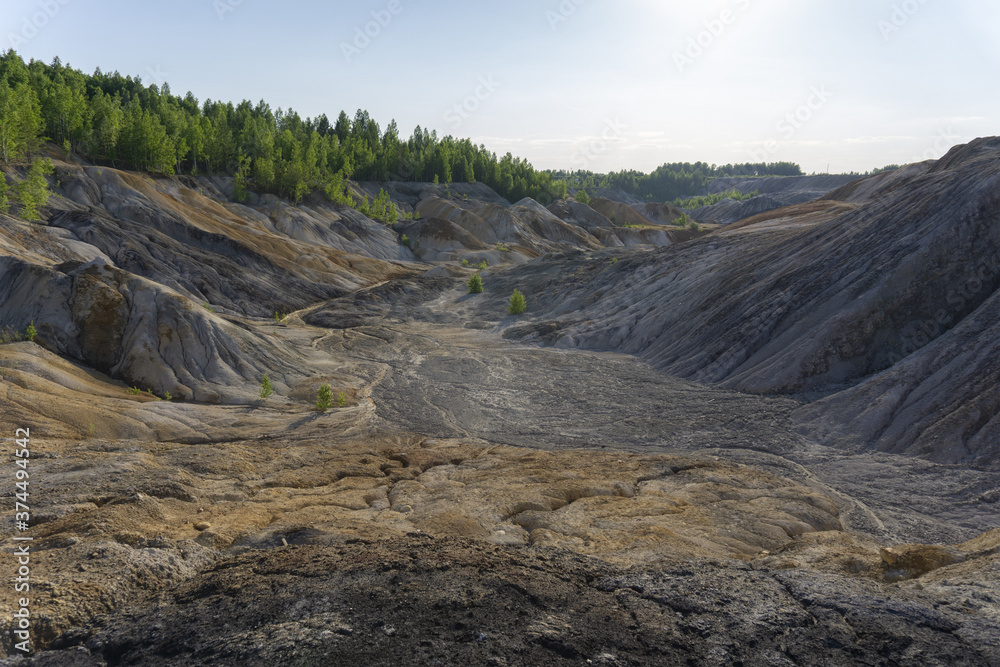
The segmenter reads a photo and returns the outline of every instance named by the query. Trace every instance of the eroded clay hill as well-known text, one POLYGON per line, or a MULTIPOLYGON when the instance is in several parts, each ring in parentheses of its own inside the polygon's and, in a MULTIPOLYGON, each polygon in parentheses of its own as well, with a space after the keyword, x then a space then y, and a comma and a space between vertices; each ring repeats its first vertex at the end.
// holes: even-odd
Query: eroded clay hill
POLYGON ((691 211, 691 215, 701 222, 725 225, 786 206, 806 203, 822 197, 831 191, 855 180, 856 176, 844 175, 813 175, 809 176, 748 178, 731 177, 714 179, 708 186, 708 194, 718 194, 734 191, 753 196, 744 200, 727 199, 712 205, 700 207, 691 211))
POLYGON ((580 256, 530 265, 504 279, 503 288, 516 284, 533 296, 535 323, 514 330, 507 335, 542 339, 561 347, 618 350, 638 355, 669 374, 753 393, 798 395, 817 400, 802 408, 803 430, 824 443, 914 454, 945 462, 965 462, 996 468, 1000 459, 1000 293, 1000 139, 984 139, 954 149, 942 159, 855 181, 814 202, 780 209, 738 222, 708 237, 653 252, 622 256, 617 263, 580 256), (555 290, 546 289, 556 274, 566 277, 555 290))
POLYGON ((33 321, 43 346, 127 382, 162 395, 205 402, 241 402, 251 398, 256 380, 266 371, 284 388, 292 388, 307 375, 294 356, 229 317, 263 319, 289 313, 387 281, 420 275, 429 268, 418 260, 485 261, 493 265, 524 261, 544 253, 623 244, 615 234, 665 246, 685 236, 649 220, 646 230, 619 228, 606 220, 601 241, 574 220, 564 221, 530 199, 511 206, 485 186, 388 184, 400 212, 424 217, 395 230, 345 206, 336 206, 315 197, 295 206, 271 196, 251 195, 246 205, 229 202, 232 182, 209 178, 156 178, 105 168, 56 161, 53 196, 43 225, 31 225, 0 215, 0 324, 21 330, 33 321))

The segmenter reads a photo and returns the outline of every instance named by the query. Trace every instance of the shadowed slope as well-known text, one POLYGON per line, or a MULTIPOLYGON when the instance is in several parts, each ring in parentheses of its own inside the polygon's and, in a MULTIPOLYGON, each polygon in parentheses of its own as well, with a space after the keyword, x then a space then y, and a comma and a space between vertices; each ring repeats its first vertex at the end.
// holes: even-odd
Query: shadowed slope
POLYGON ((660 369, 679 376, 757 393, 834 392, 860 383, 906 359, 892 377, 836 399, 823 419, 850 421, 877 396, 887 395, 878 415, 868 414, 866 424, 845 427, 854 439, 878 438, 879 448, 904 448, 946 461, 973 460, 997 465, 996 402, 990 393, 1000 379, 994 357, 1000 330, 995 316, 1000 282, 1000 139, 993 138, 958 147, 937 163, 924 163, 849 184, 825 200, 771 212, 704 239, 627 258, 616 265, 588 271, 573 270, 590 262, 580 257, 566 258, 564 266, 526 266, 520 282, 543 281, 557 271, 570 283, 554 295, 536 297, 537 311, 560 315, 558 346, 619 350, 643 356, 660 369), (942 430, 937 436, 920 431, 940 422, 942 430))

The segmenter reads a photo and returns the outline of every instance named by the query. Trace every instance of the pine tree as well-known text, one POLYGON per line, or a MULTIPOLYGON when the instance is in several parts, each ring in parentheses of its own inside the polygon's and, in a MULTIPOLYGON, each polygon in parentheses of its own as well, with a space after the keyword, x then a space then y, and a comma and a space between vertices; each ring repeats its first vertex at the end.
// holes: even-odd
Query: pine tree
POLYGON ((265 400, 274 393, 274 389, 272 384, 266 371, 261 382, 259 393, 260 398, 265 400))
POLYGON ((526 300, 523 294, 519 290, 515 289, 510 297, 508 309, 508 314, 515 315, 519 315, 524 313, 526 309, 526 300))
POLYGON ((331 388, 329 384, 324 384, 320 386, 317 395, 316 409, 320 411, 324 411, 330 409, 333 405, 333 400, 331 388))
POLYGON ((9 214, 8 186, 6 180, 6 175, 0 170, 0 213, 5 214, 9 214))
POLYGON ((36 93, 28 83, 20 83, 11 88, 6 80, 0 79, 0 162, 7 163, 24 159, 36 148, 41 130, 42 118, 36 93))
POLYGON ((91 101, 92 124, 89 149, 93 157, 114 162, 117 155, 117 149, 122 128, 124 116, 119 97, 106 95, 99 89, 91 101))
POLYGON ((238 167, 233 182, 233 200, 238 203, 243 203, 247 201, 248 194, 250 163, 250 158, 241 154, 238 160, 238 167))
POLYGON ((479 273, 475 273, 466 284, 468 289, 468 294, 475 294, 482 293, 484 289, 481 277, 479 273))
POLYGON ((45 176, 54 172, 51 162, 47 159, 38 158, 33 161, 25 180, 18 184, 17 190, 21 208, 20 217, 28 221, 38 221, 40 217, 38 209, 46 205, 49 198, 48 182, 45 176))
POLYGON ((590 204, 590 199, 585 189, 580 189, 575 196, 575 200, 580 203, 585 204, 590 204))

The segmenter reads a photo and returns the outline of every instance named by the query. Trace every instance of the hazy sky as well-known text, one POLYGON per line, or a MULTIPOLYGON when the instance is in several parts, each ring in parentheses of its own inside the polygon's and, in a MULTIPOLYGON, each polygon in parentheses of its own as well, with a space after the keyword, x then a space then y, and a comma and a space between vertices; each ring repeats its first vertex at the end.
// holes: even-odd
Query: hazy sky
POLYGON ((394 117, 406 137, 417 124, 529 159, 538 168, 638 169, 646 172, 665 162, 701 160, 712 163, 785 160, 799 162, 806 171, 863 171, 890 163, 903 163, 941 156, 950 145, 999 133, 1000 5, 969 0, 739 0, 684 2, 665 0, 509 0, 490 4, 451 0, 368 0, 351 2, 224 0, 121 1, 117 0, 5 0, 0 25, 0 48, 48 62, 55 56, 88 73, 97 68, 140 76, 145 84, 167 81, 176 95, 191 90, 198 99, 259 100, 309 116, 367 109, 383 128, 394 117))

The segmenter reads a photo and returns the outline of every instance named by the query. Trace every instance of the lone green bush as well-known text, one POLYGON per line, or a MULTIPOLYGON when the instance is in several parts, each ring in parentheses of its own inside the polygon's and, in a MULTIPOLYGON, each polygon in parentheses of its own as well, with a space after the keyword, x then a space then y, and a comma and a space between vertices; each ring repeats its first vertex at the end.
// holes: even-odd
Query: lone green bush
POLYGON ((466 284, 468 289, 468 294, 475 294, 482 293, 484 289, 481 277, 480 277, 479 273, 475 273, 469 280, 466 284))
POLYGON ((32 320, 29 324, 25 332, 25 337, 28 341, 33 342, 37 334, 37 331, 34 326, 32 320))
POLYGON ((344 392, 339 392, 337 400, 337 407, 341 408, 345 407, 347 403, 347 400, 344 392))
POLYGON ((259 393, 260 398, 265 400, 274 393, 274 389, 272 384, 267 373, 265 373, 261 382, 259 393))
POLYGON ((510 298, 508 309, 508 314, 515 315, 519 315, 524 313, 526 309, 526 300, 523 294, 519 290, 515 289, 510 298))
POLYGON ((333 400, 331 388, 329 384, 322 384, 319 389, 317 395, 316 409, 320 411, 325 411, 329 409, 333 406, 333 400))

